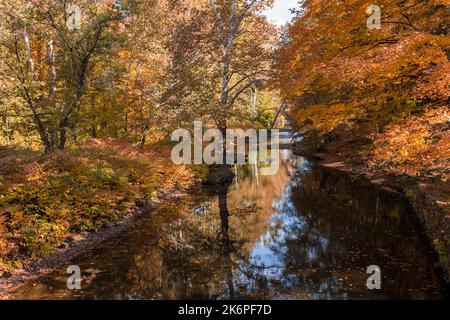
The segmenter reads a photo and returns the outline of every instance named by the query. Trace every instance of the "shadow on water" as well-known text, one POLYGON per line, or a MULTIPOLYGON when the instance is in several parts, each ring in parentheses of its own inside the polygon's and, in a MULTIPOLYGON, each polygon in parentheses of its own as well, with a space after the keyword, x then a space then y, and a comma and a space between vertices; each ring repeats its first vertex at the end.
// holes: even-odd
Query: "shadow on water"
POLYGON ((15 298, 34 299, 240 299, 441 299, 446 293, 433 253, 429 250, 419 224, 403 199, 398 195, 376 187, 364 181, 353 181, 348 175, 320 167, 301 157, 293 156, 289 150, 282 150, 282 161, 279 172, 273 176, 259 176, 257 167, 246 165, 232 168, 236 176, 234 181, 216 187, 206 188, 191 196, 164 204, 139 220, 130 229, 70 263, 80 266, 83 272, 82 290, 72 291, 66 289, 66 266, 36 281, 27 283, 14 294, 15 298), (368 290, 366 268, 370 265, 379 265, 382 273, 382 290, 368 290))

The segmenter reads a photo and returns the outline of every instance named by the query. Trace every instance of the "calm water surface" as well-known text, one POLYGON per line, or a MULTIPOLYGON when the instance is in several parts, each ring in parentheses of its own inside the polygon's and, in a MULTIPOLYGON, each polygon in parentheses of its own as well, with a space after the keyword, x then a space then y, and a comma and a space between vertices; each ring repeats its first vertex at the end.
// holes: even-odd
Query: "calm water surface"
POLYGON ((142 217, 128 230, 68 264, 80 265, 83 273, 82 291, 66 290, 66 266, 40 279, 27 283, 13 294, 16 299, 284 299, 438 299, 447 294, 440 276, 435 259, 413 214, 400 197, 361 181, 352 181, 348 175, 322 168, 283 149, 281 168, 276 176, 259 176, 256 166, 235 166, 237 177, 231 185, 199 190, 196 194, 164 204, 142 217), (366 267, 377 264, 382 270, 382 289, 373 291, 366 289, 366 267))

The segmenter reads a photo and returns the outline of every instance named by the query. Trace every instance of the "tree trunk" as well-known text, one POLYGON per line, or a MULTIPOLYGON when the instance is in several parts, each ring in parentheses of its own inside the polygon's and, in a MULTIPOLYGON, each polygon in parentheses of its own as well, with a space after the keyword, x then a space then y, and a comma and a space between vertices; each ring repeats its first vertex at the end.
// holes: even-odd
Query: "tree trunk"
POLYGON ((11 143, 11 133, 9 123, 9 118, 7 114, 5 114, 4 119, 4 131, 6 139, 6 140, 8 147, 11 143))
POLYGON ((50 71, 49 90, 49 97, 51 98, 55 98, 56 94, 56 85, 57 77, 55 64, 54 49, 53 41, 49 39, 48 43, 48 47, 47 58, 48 64, 50 67, 51 73, 50 71))
POLYGON ((255 86, 252 91, 253 94, 252 99, 252 107, 251 109, 252 115, 251 115, 253 119, 255 119, 257 115, 257 90, 256 86, 255 86))
POLYGON ((146 125, 144 126, 143 126, 141 135, 140 142, 141 145, 145 145, 146 141, 146 135, 148 131, 149 127, 146 125))
POLYGON ((59 130, 59 140, 58 149, 62 150, 66 149, 65 148, 67 137, 67 131, 66 127, 62 126, 61 126, 59 130))
POLYGON ((276 115, 270 128, 271 129, 273 129, 275 126, 279 116, 283 110, 285 106, 286 102, 286 97, 282 102, 282 104, 281 104, 279 109, 278 110, 276 115))

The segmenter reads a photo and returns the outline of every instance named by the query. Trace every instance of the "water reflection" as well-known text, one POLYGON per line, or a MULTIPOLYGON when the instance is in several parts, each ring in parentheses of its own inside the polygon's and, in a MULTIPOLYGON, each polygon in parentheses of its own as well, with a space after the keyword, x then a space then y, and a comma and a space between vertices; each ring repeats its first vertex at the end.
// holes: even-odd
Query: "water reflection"
POLYGON ((426 245, 420 227, 400 197, 364 182, 353 182, 347 175, 321 168, 300 157, 295 157, 287 150, 282 152, 280 171, 274 176, 261 176, 256 166, 238 166, 231 168, 236 175, 235 181, 205 190, 189 198, 168 203, 139 220, 130 230, 72 262, 79 265, 87 275, 80 291, 72 292, 66 289, 65 267, 34 283, 29 283, 15 293, 18 298, 176 299, 236 299, 240 298, 295 299, 407 299, 440 298, 445 293, 435 265, 435 260, 426 245), (380 265, 382 272, 382 291, 369 291, 365 286, 367 276, 364 269, 371 264, 380 265))

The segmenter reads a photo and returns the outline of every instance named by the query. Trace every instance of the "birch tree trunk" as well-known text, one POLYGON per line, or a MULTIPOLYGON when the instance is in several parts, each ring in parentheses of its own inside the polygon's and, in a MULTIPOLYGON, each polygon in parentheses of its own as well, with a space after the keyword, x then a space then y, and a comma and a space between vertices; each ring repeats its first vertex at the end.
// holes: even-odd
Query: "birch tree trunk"
POLYGON ((255 86, 252 91, 253 95, 252 96, 252 105, 251 110, 252 114, 252 118, 255 119, 257 115, 257 87, 255 86))
MULTIPOLYGON (((22 85, 22 89, 24 97, 29 107, 32 112, 34 122, 36 126, 40 137, 45 149, 46 154, 47 153, 53 150, 53 146, 50 141, 44 124, 38 113, 29 88, 25 85, 26 79, 26 74, 22 74, 22 78, 20 80, 22 85)), ((35 66, 33 57, 32 53, 30 37, 26 28, 22 30, 23 41, 24 40, 26 56, 27 56, 30 73, 30 77, 32 82, 35 80, 35 66)), ((16 58, 19 65, 21 61, 17 45, 17 38, 16 41, 16 58)))

